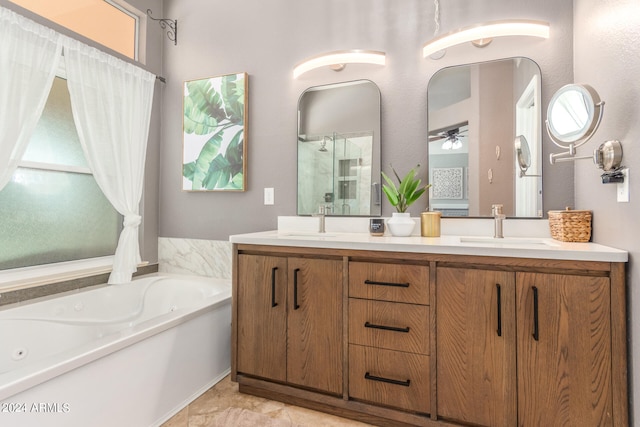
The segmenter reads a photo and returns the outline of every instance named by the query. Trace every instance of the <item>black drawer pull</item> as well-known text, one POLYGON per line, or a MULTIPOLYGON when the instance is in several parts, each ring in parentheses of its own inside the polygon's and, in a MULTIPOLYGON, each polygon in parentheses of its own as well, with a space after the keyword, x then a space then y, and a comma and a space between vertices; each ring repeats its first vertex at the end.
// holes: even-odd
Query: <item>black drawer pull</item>
POLYGON ((532 288, 533 292, 534 318, 534 330, 532 335, 535 341, 539 341, 539 313, 538 315, 539 309, 538 292, 538 288, 534 286, 532 288))
POLYGON ((496 284, 497 298, 497 334, 498 336, 502 336, 502 316, 501 295, 501 288, 500 284, 496 284))
POLYGON ((364 327, 385 330, 390 331, 407 333, 410 331, 410 327, 403 328, 381 325, 372 324, 367 321, 366 323, 365 321, 364 327))
POLYGON ((411 285, 408 283, 402 283, 384 282, 368 280, 368 279, 364 281, 365 284, 370 285, 390 286, 395 287, 403 287, 407 288, 411 285))
POLYGON ((403 386, 408 387, 410 386, 410 378, 405 381, 397 380, 381 377, 371 375, 367 372, 364 377, 365 379, 370 380, 388 383, 391 384, 403 386))
POLYGON ((298 303, 298 274, 300 270, 301 269, 298 268, 294 269, 294 290, 293 288, 294 293, 293 310, 297 310, 301 307, 298 303))
POLYGON ((275 297, 276 287, 276 272, 278 269, 278 267, 274 267, 272 268, 271 281, 271 307, 275 307, 279 304, 276 301, 275 297))

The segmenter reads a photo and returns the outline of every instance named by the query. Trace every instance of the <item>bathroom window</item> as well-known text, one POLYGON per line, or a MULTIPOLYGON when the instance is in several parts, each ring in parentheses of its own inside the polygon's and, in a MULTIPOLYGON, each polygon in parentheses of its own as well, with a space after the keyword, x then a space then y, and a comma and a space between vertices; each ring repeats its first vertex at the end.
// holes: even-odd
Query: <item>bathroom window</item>
POLYGON ((135 60, 139 59, 138 49, 139 29, 139 12, 123 1, 119 0, 59 0, 53 1, 31 0, 9 0, 14 3, 60 25, 126 56, 135 60))
POLYGON ((113 255, 117 244, 122 222, 122 218, 106 199, 93 177, 85 159, 74 124, 66 81, 63 77, 56 77, 41 118, 32 136, 23 159, 11 180, 0 193, 0 270, 113 255))

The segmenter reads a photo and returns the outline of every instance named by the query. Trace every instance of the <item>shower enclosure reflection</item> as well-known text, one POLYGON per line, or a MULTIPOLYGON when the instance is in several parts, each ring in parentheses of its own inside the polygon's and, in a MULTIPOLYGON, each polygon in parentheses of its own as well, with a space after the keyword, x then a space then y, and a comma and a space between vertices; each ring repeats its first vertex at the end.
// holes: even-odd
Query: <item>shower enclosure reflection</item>
POLYGON ((326 215, 345 216, 377 216, 381 215, 380 168, 380 91, 374 83, 367 79, 307 88, 301 95, 298 103, 297 160, 298 173, 297 215, 313 215, 322 210, 326 215))
POLYGON ((325 215, 368 215, 371 210, 372 190, 372 169, 373 131, 342 134, 334 132, 329 135, 306 136, 300 135, 298 142, 298 214, 316 214, 322 206, 325 215))

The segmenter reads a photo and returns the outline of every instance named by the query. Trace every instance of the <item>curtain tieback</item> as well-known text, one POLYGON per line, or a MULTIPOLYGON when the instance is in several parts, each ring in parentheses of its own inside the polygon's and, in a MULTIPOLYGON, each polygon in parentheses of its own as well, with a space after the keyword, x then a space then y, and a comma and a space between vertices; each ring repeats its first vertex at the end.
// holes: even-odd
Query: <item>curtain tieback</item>
POLYGON ((125 216, 123 224, 125 228, 128 227, 138 227, 141 223, 142 216, 133 214, 131 215, 127 215, 125 216))

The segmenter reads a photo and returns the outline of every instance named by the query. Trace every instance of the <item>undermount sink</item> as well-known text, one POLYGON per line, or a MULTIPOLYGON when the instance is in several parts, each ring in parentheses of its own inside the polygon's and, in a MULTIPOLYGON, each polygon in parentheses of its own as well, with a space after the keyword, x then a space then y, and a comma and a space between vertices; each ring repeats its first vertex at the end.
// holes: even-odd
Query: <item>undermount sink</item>
POLYGON ((460 237, 460 243, 481 243, 499 245, 532 245, 555 246, 549 239, 541 238, 527 238, 511 237, 499 238, 480 236, 468 236, 464 237, 460 237))

